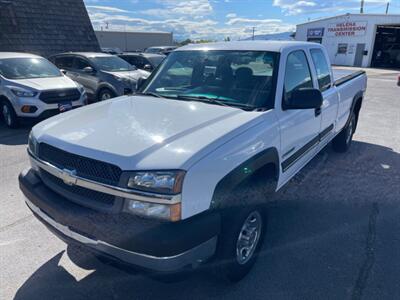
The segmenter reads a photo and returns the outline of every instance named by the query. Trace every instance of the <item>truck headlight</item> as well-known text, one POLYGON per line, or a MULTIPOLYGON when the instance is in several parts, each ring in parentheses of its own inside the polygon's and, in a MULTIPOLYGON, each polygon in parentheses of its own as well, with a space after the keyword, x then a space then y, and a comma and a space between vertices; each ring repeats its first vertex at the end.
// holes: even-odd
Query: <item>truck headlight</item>
POLYGON ((183 180, 186 171, 144 171, 142 172, 136 172, 132 173, 129 179, 127 184, 128 188, 144 191, 170 195, 177 194, 181 193, 183 180))
POLYGON ((32 132, 32 130, 29 135, 28 142, 28 148, 31 153, 36 156, 38 155, 38 143, 32 132))
POLYGON ((11 90, 14 95, 18 97, 35 97, 37 94, 37 92, 23 89, 15 87, 16 88, 11 88, 11 90))
POLYGON ((181 219, 181 204, 179 203, 170 205, 168 204, 161 204, 145 202, 133 200, 128 200, 126 205, 126 209, 131 213, 145 217, 154 218, 171 221, 177 221, 181 219))

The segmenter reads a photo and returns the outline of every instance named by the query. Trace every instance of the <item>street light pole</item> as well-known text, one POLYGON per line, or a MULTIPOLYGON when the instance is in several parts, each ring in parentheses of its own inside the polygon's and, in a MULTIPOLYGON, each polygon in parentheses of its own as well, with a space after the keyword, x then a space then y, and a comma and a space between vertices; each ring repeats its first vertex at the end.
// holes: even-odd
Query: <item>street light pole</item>
POLYGON ((255 28, 257 27, 252 27, 252 40, 256 39, 255 38, 255 28))

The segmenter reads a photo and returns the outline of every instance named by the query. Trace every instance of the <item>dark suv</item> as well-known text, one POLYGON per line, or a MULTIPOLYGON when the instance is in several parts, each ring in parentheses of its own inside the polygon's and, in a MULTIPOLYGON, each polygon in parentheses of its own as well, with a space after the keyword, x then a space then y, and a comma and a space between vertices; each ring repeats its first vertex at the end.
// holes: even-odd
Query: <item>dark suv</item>
POLYGON ((163 61, 166 56, 161 54, 144 53, 126 52, 128 53, 123 53, 118 55, 118 56, 137 68, 140 69, 151 72, 163 61))
POLYGON ((69 77, 84 86, 87 92, 89 99, 93 102, 105 100, 119 96, 133 93, 136 89, 137 82, 140 77, 146 78, 151 73, 137 69, 122 59, 117 56, 101 53, 92 53, 86 52, 84 53, 65 53, 52 56, 49 59, 69 77))

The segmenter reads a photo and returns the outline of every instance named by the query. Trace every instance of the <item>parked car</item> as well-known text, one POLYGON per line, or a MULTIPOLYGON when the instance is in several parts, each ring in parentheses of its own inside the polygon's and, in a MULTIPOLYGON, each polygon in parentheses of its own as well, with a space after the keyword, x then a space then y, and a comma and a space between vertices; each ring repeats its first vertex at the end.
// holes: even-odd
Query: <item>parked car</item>
POLYGON ((118 56, 126 61, 133 66, 134 66, 138 69, 139 69, 151 72, 163 61, 166 56, 161 54, 145 53, 126 52, 128 53, 119 54, 118 56))
POLYGON ((84 88, 67 77, 63 74, 50 62, 44 58, 39 56, 25 53, 16 53, 0 52, 0 100, 2 116, 7 126, 11 128, 17 128, 21 119, 44 119, 63 111, 82 106, 86 103, 86 94, 84 88))
POLYGON ((68 118, 57 117, 37 125, 32 130, 29 141, 29 156, 33 167, 20 174, 19 181, 28 206, 40 221, 67 243, 78 243, 97 253, 126 263, 161 272, 175 272, 204 263, 215 256, 218 273, 233 281, 239 280, 248 273, 257 258, 266 230, 266 203, 323 148, 332 141, 334 150, 345 153, 350 147, 356 129, 367 81, 365 73, 348 71, 332 72, 327 51, 319 44, 300 42, 269 41, 263 42, 248 41, 185 46, 173 52, 147 82, 143 83, 139 94, 93 105, 84 110, 68 112, 68 118))
POLYGON ((174 50, 178 48, 179 47, 173 46, 154 46, 152 47, 146 48, 144 52, 147 53, 160 54, 167 55, 173 51, 174 50))
POLYGON ((118 48, 101 48, 101 52, 104 53, 110 54, 113 55, 117 55, 122 53, 122 51, 118 48))
POLYGON ((83 85, 88 93, 89 99, 93 102, 105 100, 119 96, 133 93, 136 89, 137 80, 142 77, 147 77, 150 73, 142 70, 138 70, 122 59, 116 56, 102 53, 78 52, 74 52, 53 55, 49 59, 68 76, 75 81, 83 85))

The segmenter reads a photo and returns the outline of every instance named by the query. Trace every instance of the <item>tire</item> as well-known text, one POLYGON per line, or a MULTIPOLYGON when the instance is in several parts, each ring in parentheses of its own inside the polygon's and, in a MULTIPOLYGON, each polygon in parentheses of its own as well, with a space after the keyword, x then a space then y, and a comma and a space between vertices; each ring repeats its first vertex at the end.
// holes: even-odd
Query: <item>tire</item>
POLYGON ((1 103, 1 110, 2 116, 6 125, 10 128, 18 128, 19 126, 19 121, 14 109, 8 100, 3 100, 1 103))
POLYGON ((104 88, 99 91, 97 99, 99 101, 103 101, 108 100, 112 98, 116 97, 115 93, 111 90, 107 88, 104 88))
POLYGON ((222 232, 219 237, 217 253, 216 268, 217 276, 221 277, 225 282, 234 283, 240 281, 249 273, 257 259, 262 244, 266 226, 266 220, 265 213, 262 208, 256 206, 245 208, 237 208, 225 212, 223 218, 222 232))
POLYGON ((356 124, 356 116, 354 112, 352 112, 349 120, 347 124, 337 136, 333 139, 332 144, 333 148, 336 152, 343 153, 348 151, 351 145, 354 132, 355 132, 356 124))

